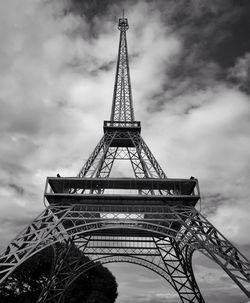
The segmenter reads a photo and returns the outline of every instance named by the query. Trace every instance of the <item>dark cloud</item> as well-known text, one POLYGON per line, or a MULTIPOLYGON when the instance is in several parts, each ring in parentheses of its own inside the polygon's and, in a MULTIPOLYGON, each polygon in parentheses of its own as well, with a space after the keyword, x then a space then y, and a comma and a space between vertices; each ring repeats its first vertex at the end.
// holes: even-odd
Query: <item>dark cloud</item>
POLYGON ((250 49, 250 42, 245 42, 250 24, 249 18, 250 8, 250 3, 247 1, 221 0, 222 1, 215 0, 209 1, 197 0, 199 1, 192 0, 194 1, 171 1, 173 9, 170 14, 170 20, 176 30, 183 34, 187 51, 191 50, 196 51, 198 48, 199 55, 207 60, 211 60, 217 63, 223 67, 228 67, 234 64, 236 58, 241 56, 250 49))
MULTIPOLYGON (((187 1, 179 0, 170 0, 164 1, 160 0, 144 1, 152 12, 156 10, 160 10, 160 18, 173 32, 181 37, 183 44, 183 52, 175 57, 172 65, 168 66, 168 80, 172 79, 174 81, 168 81, 166 88, 171 90, 171 86, 175 86, 175 91, 181 82, 187 80, 187 87, 194 89, 203 88, 214 84, 215 79, 221 79, 230 81, 235 77, 227 77, 227 70, 235 65, 238 58, 243 57, 246 53, 250 51, 250 40, 248 39, 250 24, 250 2, 242 0, 214 0, 210 1, 198 0, 187 1)), ((126 1, 122 3, 115 1, 108 0, 102 1, 72 0, 68 2, 68 9, 67 13, 71 12, 85 17, 89 22, 93 22, 95 28, 97 18, 113 20, 121 16, 122 11, 122 7, 128 8, 141 2, 142 1, 126 1)), ((100 31, 99 26, 96 32, 100 31)))
POLYGON ((100 15, 102 15, 106 13, 109 8, 110 5, 114 3, 114 1, 112 0, 72 0, 68 2, 68 6, 66 9, 66 13, 69 12, 73 12, 76 14, 78 14, 87 18, 90 20, 93 18, 100 17, 100 15))
POLYGON ((17 194, 22 195, 24 194, 24 188, 21 186, 16 185, 18 184, 11 184, 13 183, 9 184, 10 187, 15 190, 17 194))
POLYGON ((232 81, 234 84, 238 85, 241 89, 249 94, 250 92, 250 51, 243 56, 237 59, 235 65, 228 70, 228 79, 232 81))
POLYGON ((179 82, 187 81, 189 89, 194 89, 205 88, 214 84, 215 80, 230 80, 227 76, 227 70, 234 65, 239 57, 241 57, 250 50, 250 41, 248 37, 250 25, 250 5, 249 1, 230 1, 226 0, 220 1, 215 0, 209 1, 168 1, 168 4, 162 4, 165 8, 165 12, 167 23, 171 26, 173 31, 182 37, 184 51, 169 69, 168 74, 172 78, 171 85, 179 85, 179 82))

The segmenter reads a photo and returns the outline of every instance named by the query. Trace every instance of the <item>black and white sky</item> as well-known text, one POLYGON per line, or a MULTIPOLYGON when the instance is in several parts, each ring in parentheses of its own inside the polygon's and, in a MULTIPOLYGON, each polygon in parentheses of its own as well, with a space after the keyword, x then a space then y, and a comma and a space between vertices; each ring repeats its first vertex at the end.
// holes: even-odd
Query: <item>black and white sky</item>
MULTIPOLYGON (((2 248, 29 222, 43 210, 43 193, 46 176, 55 176, 58 172, 63 176, 75 176, 102 135, 102 124, 110 115, 119 37, 117 22, 124 8, 131 27, 127 33, 133 96, 136 119, 142 122, 142 135, 169 177, 188 178, 192 175, 199 179, 202 194, 201 211, 213 224, 250 259, 250 205, 249 200, 250 154, 250 88, 250 0, 156 0, 152 1, 66 0, 9 0, 0 2, 0 132, 1 136, 0 153, 0 244, 2 248)), ((119 294, 118 303, 141 303, 179 302, 175 294, 160 277, 136 266, 111 264, 109 268, 113 271, 119 283, 119 294)), ((247 303, 247 299, 218 267, 197 253, 194 257, 194 270, 207 302, 230 303, 247 303)))

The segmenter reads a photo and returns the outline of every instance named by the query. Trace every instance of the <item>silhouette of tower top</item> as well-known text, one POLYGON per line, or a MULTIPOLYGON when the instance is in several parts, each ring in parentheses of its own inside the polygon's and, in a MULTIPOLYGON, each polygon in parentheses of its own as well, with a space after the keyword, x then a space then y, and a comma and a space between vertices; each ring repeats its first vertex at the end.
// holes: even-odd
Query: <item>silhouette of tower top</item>
POLYGON ((134 122, 134 111, 133 106, 131 85, 130 80, 130 76, 128 54, 128 49, 127 45, 126 32, 129 28, 128 23, 128 19, 123 17, 124 18, 120 18, 118 24, 118 28, 120 31, 120 38, 118 54, 116 73, 114 88, 113 96, 113 100, 111 114, 111 119, 110 117, 111 122, 134 122))

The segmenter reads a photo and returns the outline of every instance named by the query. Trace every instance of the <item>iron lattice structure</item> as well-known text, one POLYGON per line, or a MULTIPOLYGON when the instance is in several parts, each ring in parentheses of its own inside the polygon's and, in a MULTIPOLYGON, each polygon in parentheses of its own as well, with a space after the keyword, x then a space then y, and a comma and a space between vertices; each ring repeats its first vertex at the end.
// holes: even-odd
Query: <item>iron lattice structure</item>
POLYGON ((42 213, 10 243, 0 258, 0 274, 1 282, 5 281, 17 267, 38 252, 49 246, 54 246, 55 256, 52 273, 37 302, 64 302, 64 295, 68 288, 79 275, 100 263, 125 262, 141 265, 159 274, 178 292, 181 302, 204 302, 192 270, 192 254, 197 249, 218 264, 249 298, 250 270, 250 263, 211 223, 196 210, 195 206, 200 198, 198 180, 192 177, 188 179, 171 179, 167 177, 140 135, 141 128, 140 122, 134 120, 129 72, 126 32, 128 25, 127 19, 119 19, 120 40, 115 85, 111 117, 111 121, 104 121, 104 135, 77 176, 72 178, 48 177, 44 195, 48 205, 42 213), (114 161, 119 159, 131 161, 135 178, 111 178, 110 174, 114 161), (85 255, 91 257, 92 262, 84 263, 76 257, 72 257, 69 262, 64 262, 73 242, 85 255), (63 243, 59 248, 55 243, 63 243))

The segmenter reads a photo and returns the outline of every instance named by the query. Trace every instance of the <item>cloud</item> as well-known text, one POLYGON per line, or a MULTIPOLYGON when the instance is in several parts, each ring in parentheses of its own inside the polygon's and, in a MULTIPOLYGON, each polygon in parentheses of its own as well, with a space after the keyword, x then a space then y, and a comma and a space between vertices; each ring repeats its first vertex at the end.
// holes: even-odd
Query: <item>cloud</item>
POLYGON ((120 263, 118 264, 108 264, 108 268, 115 274, 118 284, 118 291, 119 295, 117 300, 119 303, 142 302, 162 302, 167 299, 171 303, 179 302, 178 298, 176 302, 177 295, 176 293, 169 284, 169 283, 155 273, 150 270, 137 265, 125 264, 120 263))
POLYGON ((0 101, 1 105, 0 120, 1 144, 1 156, 0 160, 1 166, 0 178, 1 192, 1 221, 4 221, 0 228, 4 239, 14 236, 4 218, 8 215, 14 225, 19 216, 27 222, 31 220, 29 211, 34 218, 43 207, 42 198, 43 186, 46 175, 55 173, 59 166, 60 150, 69 147, 68 141, 72 143, 79 140, 72 136, 73 129, 80 129, 81 119, 78 119, 79 111, 66 102, 69 87, 71 83, 75 83, 81 77, 71 69, 67 65, 73 60, 78 49, 78 41, 73 39, 70 45, 70 36, 77 29, 82 27, 82 20, 68 15, 61 18, 54 15, 64 8, 58 4, 56 12, 53 4, 46 4, 40 1, 26 1, 22 4, 13 0, 1 5, 1 28, 0 32, 1 48, 0 64, 2 72, 0 78, 0 101), (10 213, 13 208, 19 208, 18 216, 10 213))
POLYGON ((169 12, 168 17, 175 28, 182 36, 185 42, 186 51, 184 54, 196 52, 198 58, 208 61, 212 61, 219 64, 222 68, 230 66, 234 63, 235 58, 243 55, 249 48, 249 44, 242 43, 243 37, 246 36, 246 32, 249 24, 249 18, 247 17, 250 9, 249 3, 245 2, 239 2, 223 0, 221 1, 214 0, 209 2, 192 0, 187 3, 180 1, 169 1, 169 5, 165 5, 165 9, 169 12))
POLYGON ((229 69, 228 74, 228 78, 233 80, 236 84, 238 84, 240 88, 249 93, 250 75, 250 53, 246 53, 243 57, 239 57, 236 62, 234 66, 229 69))

